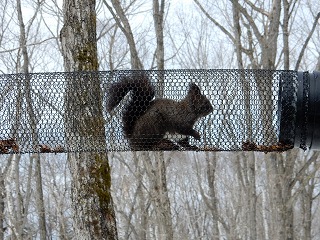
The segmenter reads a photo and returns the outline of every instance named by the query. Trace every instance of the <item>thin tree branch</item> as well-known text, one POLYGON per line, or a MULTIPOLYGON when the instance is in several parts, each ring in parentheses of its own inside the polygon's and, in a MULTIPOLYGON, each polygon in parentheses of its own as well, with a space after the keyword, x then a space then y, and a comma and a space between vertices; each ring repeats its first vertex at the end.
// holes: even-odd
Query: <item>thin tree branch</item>
POLYGON ((263 9, 256 6, 255 4, 248 0, 244 0, 245 2, 246 3, 254 10, 257 12, 258 12, 265 16, 269 17, 269 13, 263 9))
MULTIPOLYGON (((25 46, 28 47, 38 45, 39 45, 45 42, 53 39, 57 39, 57 37, 50 37, 50 38, 43 40, 39 42, 28 44, 25 46)), ((18 47, 11 49, 0 51, 0 54, 5 53, 7 53, 15 51, 21 49, 21 45, 20 47, 18 47)))
POLYGON ((300 52, 298 59, 295 66, 295 70, 299 70, 298 69, 300 66, 300 64, 302 60, 302 58, 305 52, 307 46, 315 30, 317 25, 318 25, 318 21, 320 17, 320 11, 315 18, 314 21, 312 28, 308 35, 308 36, 305 41, 300 52))
POLYGON ((113 16, 116 22, 123 33, 125 35, 130 49, 131 61, 132 68, 137 69, 143 69, 143 65, 138 55, 138 50, 137 52, 136 46, 131 28, 128 19, 125 14, 125 10, 122 8, 119 0, 111 0, 113 7, 115 10, 115 12, 112 8, 107 2, 106 0, 103 0, 103 2, 113 16))
POLYGON ((258 40, 261 45, 264 45, 264 38, 260 32, 259 33, 259 29, 255 23, 253 18, 252 17, 247 11, 244 7, 241 6, 238 2, 234 0, 230 0, 231 2, 231 3, 235 4, 235 5, 248 21, 253 30, 253 31, 256 36, 258 40))
POLYGON ((196 4, 209 20, 213 22, 217 27, 231 39, 234 44, 236 44, 236 41, 232 34, 224 27, 211 16, 204 8, 199 2, 198 0, 194 0, 194 1, 196 4))
POLYGON ((292 181, 290 182, 289 187, 292 189, 295 184, 299 179, 303 178, 303 177, 305 174, 305 170, 314 162, 318 159, 320 152, 315 151, 309 159, 304 165, 298 172, 292 181))

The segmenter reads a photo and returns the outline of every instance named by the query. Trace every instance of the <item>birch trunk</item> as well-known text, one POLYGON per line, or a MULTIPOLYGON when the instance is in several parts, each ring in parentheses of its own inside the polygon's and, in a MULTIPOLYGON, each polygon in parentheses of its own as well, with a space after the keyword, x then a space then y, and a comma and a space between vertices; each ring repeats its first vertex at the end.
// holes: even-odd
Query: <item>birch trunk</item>
POLYGON ((247 156, 248 158, 248 190, 247 194, 249 209, 250 209, 249 214, 249 239, 253 240, 257 239, 257 218, 256 220, 257 212, 257 204, 256 183, 256 174, 255 159, 255 155, 252 151, 250 154, 249 152, 247 156))
POLYGON ((165 0, 161 0, 160 4, 158 0, 153 0, 153 15, 156 38, 157 47, 156 50, 157 70, 164 70, 164 33, 163 35, 164 27, 164 14, 165 0))
POLYGON ((46 224, 46 216, 45 211, 44 200, 42 184, 42 180, 41 167, 40 158, 39 154, 34 154, 35 160, 35 172, 37 196, 36 197, 36 204, 39 217, 39 225, 40 239, 42 240, 46 240, 47 233, 46 224))
MULTIPOLYGON (((157 217, 159 224, 160 239, 164 239, 168 240, 173 239, 173 227, 171 210, 170 205, 170 201, 168 193, 167 182, 167 162, 165 159, 164 152, 156 152, 152 154, 155 156, 155 164, 153 168, 154 174, 154 179, 150 176, 153 181, 152 185, 153 187, 152 191, 153 191, 155 199, 155 204, 157 217)), ((153 0, 153 13, 154 25, 156 37, 156 55, 157 69, 161 71, 158 77, 158 83, 160 87, 159 97, 163 97, 164 93, 164 78, 163 74, 164 66, 164 36, 163 32, 164 28, 164 16, 165 0, 153 0)))
MULTIPOLYGON (((219 217, 217 192, 216 187, 216 178, 217 158, 217 154, 215 153, 210 154, 206 151, 206 158, 205 156, 206 161, 207 173, 207 180, 209 189, 208 190, 209 199, 208 200, 204 193, 202 196, 206 204, 210 210, 211 211, 213 228, 213 234, 212 239, 215 240, 219 240, 220 233, 219 228, 219 220, 226 229, 227 232, 229 230, 228 229, 224 221, 219 217)), ((202 193, 203 189, 201 192, 202 193)))
POLYGON ((156 152, 148 155, 146 151, 144 155, 144 162, 150 184, 150 190, 151 200, 153 205, 155 209, 155 215, 157 227, 156 232, 157 239, 164 240, 168 240, 173 239, 173 228, 171 211, 166 178, 166 162, 163 155, 163 152, 156 152), (152 164, 153 160, 156 163, 152 164))
POLYGON ((249 152, 247 153, 243 153, 238 155, 236 160, 237 168, 237 174, 240 185, 240 190, 241 192, 243 187, 243 190, 245 198, 243 202, 247 209, 243 212, 244 219, 247 219, 246 225, 246 229, 245 233, 248 237, 247 238, 251 240, 257 239, 257 204, 256 199, 257 201, 256 186, 256 175, 255 156, 253 152, 249 152))
MULTIPOLYGON (((17 7, 18 17, 20 32, 20 47, 23 59, 22 72, 25 73, 24 89, 26 94, 26 98, 29 126, 32 131, 32 138, 33 146, 37 146, 38 142, 37 127, 31 94, 31 90, 29 74, 29 57, 27 49, 26 31, 23 19, 21 5, 21 1, 17 0, 17 7)), ((42 180, 41 169, 40 158, 39 154, 34 154, 30 159, 32 164, 31 158, 35 158, 36 165, 35 178, 37 194, 36 198, 37 204, 36 204, 38 215, 39 226, 40 238, 41 240, 45 240, 47 234, 46 221, 43 192, 42 185, 42 180)), ((35 17, 38 11, 36 11, 34 17, 35 17)))
MULTIPOLYGON (((70 153, 68 157, 72 178, 72 203, 74 214, 75 234, 77 239, 118 239, 116 225, 113 201, 111 194, 111 172, 107 156, 107 153, 83 152, 81 153, 70 153)), ((66 71, 98 71, 98 66, 97 49, 95 0, 65 0, 63 8, 64 18, 64 24, 60 34, 60 38, 62 45, 62 52, 64 60, 64 66, 66 71)), ((77 78, 68 81, 65 102, 67 111, 65 121, 68 144, 70 146, 77 144, 77 140, 89 137, 92 139, 105 139, 104 119, 103 119, 100 83, 98 78, 93 77, 89 80, 77 78), (74 103, 77 99, 73 96, 81 97, 83 105, 76 107, 74 103), (72 116, 79 116, 77 127, 72 127, 75 120, 72 116), (84 80, 87 84, 81 84, 80 80, 84 80)))
POLYGON ((285 157, 279 154, 271 153, 269 159, 266 159, 267 167, 269 173, 269 177, 268 181, 271 187, 271 193, 273 205, 272 212, 272 220, 276 223, 275 227, 275 231, 273 234, 273 238, 284 239, 293 239, 293 207, 291 199, 292 195, 292 189, 289 184, 292 178, 295 161, 295 153, 291 153, 290 156, 285 157))
POLYGON ((4 173, 1 172, 0 175, 0 240, 3 240, 4 238, 4 217, 5 217, 4 213, 5 207, 5 203, 6 195, 5 190, 4 173))

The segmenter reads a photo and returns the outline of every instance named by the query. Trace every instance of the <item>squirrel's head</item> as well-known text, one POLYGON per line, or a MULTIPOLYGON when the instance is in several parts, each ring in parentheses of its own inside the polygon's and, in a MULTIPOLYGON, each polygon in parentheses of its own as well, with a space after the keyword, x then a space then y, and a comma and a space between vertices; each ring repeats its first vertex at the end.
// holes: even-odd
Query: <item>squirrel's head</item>
POLYGON ((191 105, 195 113, 200 116, 205 116, 212 112, 213 110, 213 108, 209 100, 206 96, 202 94, 200 88, 194 83, 190 83, 189 87, 188 96, 191 102, 191 105))

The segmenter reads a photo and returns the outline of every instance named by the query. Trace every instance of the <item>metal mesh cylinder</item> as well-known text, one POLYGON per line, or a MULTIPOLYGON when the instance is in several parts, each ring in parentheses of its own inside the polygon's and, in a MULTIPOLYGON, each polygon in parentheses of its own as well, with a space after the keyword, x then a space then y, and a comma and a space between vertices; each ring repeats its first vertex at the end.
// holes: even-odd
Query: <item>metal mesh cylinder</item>
MULTIPOLYGON (((133 149, 123 131, 123 110, 132 99, 132 93, 124 94, 123 99, 111 111, 107 111, 108 101, 108 92, 112 91, 109 86, 132 74, 144 74, 153 86, 155 99, 161 98, 170 99, 178 102, 186 98, 190 87, 190 83, 195 83, 199 87, 201 92, 210 102, 213 109, 208 115, 199 117, 193 128, 200 135, 200 139, 195 139, 194 134, 187 137, 172 133, 166 134, 163 138, 173 143, 173 150, 224 151, 250 150, 267 152, 272 151, 284 151, 295 146, 305 148, 320 148, 320 131, 317 121, 319 117, 319 81, 319 74, 315 72, 311 74, 294 71, 264 70, 214 70, 116 71, 60 73, 44 73, 0 75, 0 100, 2 106, 0 112, 0 153, 104 151, 128 151, 133 149), (102 120, 104 129, 100 129, 102 120)), ((188 119, 189 113, 177 112, 176 117, 188 119)), ((149 106, 145 106, 143 111, 147 112, 149 106)), ((138 91, 145 92, 142 87, 138 91)))

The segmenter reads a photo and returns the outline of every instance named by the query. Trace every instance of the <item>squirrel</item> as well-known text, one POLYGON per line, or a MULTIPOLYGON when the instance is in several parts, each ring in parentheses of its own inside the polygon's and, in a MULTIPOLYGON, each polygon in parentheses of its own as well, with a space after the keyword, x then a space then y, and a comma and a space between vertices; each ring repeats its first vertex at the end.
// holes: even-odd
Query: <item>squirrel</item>
POLYGON ((187 135, 187 138, 176 143, 185 148, 194 149, 194 146, 190 146, 188 142, 188 137, 191 136, 200 141, 200 135, 193 127, 196 121, 200 118, 206 116, 213 111, 213 107, 207 97, 201 94, 200 88, 194 83, 190 83, 187 95, 180 101, 164 98, 155 98, 155 90, 146 74, 138 73, 134 73, 130 75, 121 76, 119 81, 111 84, 107 91, 107 111, 110 112, 120 103, 129 92, 131 92, 131 97, 129 101, 125 106, 122 113, 123 131, 126 138, 128 139, 131 149, 135 151, 140 150, 180 150, 179 146, 164 137, 166 133, 187 135))

